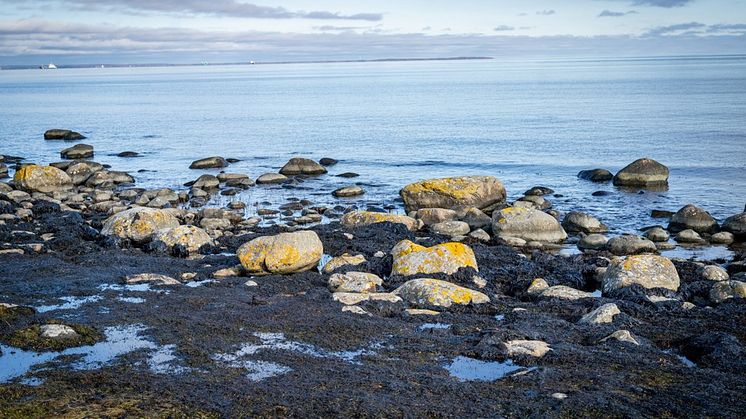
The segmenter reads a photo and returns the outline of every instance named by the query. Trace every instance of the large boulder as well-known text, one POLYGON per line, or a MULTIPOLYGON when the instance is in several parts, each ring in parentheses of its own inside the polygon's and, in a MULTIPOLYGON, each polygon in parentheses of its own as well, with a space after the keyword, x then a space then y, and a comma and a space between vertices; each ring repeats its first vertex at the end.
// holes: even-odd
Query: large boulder
POLYGON ((586 180, 593 182, 605 182, 609 181, 613 179, 613 175, 607 170, 598 168, 599 169, 593 169, 580 171, 577 176, 581 179, 586 180))
POLYGON ((646 187, 654 187, 665 186, 668 184, 669 170, 666 166, 652 159, 647 158, 643 158, 637 160, 620 170, 613 178, 613 184, 617 186, 646 187))
POLYGON ((27 165, 16 171, 13 180, 16 185, 21 188, 28 191, 48 193, 72 188, 72 179, 63 171, 51 166, 27 165))
POLYGON ((189 167, 191 169, 201 169, 216 168, 220 168, 228 166, 228 162, 222 157, 216 156, 200 159, 192 162, 189 167))
POLYGON ((93 146, 86 144, 77 144, 73 146, 65 149, 60 152, 61 158, 66 159, 81 159, 90 158, 94 156, 94 150, 93 146))
POLYGON ((153 239, 156 242, 161 242, 169 248, 173 248, 176 246, 184 246, 187 252, 192 253, 196 252, 203 246, 212 243, 212 240, 205 230, 195 226, 189 225, 184 225, 157 231, 153 239))
POLYGON ((327 169, 322 166, 318 163, 312 160, 304 158, 296 158, 291 159, 281 168, 279 172, 284 175, 318 175, 327 173, 327 169))
POLYGON ((128 239, 135 243, 140 244, 150 242, 159 230, 175 228, 179 226, 179 220, 168 211, 158 209, 141 207, 136 207, 118 213, 108 218, 104 223, 102 230, 102 235, 113 236, 123 239, 128 239))
POLYGON ((65 129, 49 129, 44 134, 44 140, 61 140, 72 141, 79 140, 87 138, 81 134, 77 132, 65 129))
POLYGON ((104 170, 104 166, 99 163, 86 161, 81 161, 79 162, 75 162, 66 169, 66 173, 70 176, 74 185, 79 185, 83 184, 95 173, 104 170))
POLYGON ((393 257, 392 275, 401 275, 405 276, 419 274, 429 274, 438 273, 453 274, 463 267, 471 267, 478 270, 475 255, 471 248, 461 243, 446 243, 427 248, 407 240, 403 240, 395 245, 391 252, 393 257))
POLYGON ((495 211, 492 216, 492 225, 493 233, 497 236, 519 238, 528 241, 535 241, 551 243, 556 243, 564 241, 568 236, 558 221, 550 215, 541 211, 528 208, 516 207, 508 207, 499 211, 495 211))
POLYGON ((742 240, 746 239, 746 212, 739 214, 729 217, 723 222, 722 229, 733 234, 737 240, 742 240))
POLYGON ((679 232, 687 229, 691 229, 699 233, 714 233, 718 231, 718 222, 705 210, 692 204, 688 204, 675 213, 672 217, 668 226, 668 230, 674 232, 679 232))
POLYGON ((587 234, 598 233, 603 233, 608 231, 608 227, 602 223, 596 218, 588 214, 577 211, 574 211, 567 213, 562 222, 562 226, 566 232, 573 233, 583 233, 587 234))
POLYGON ((652 241, 642 237, 634 235, 622 235, 611 239, 608 241, 607 246, 608 250, 612 253, 619 256, 631 255, 643 253, 654 253, 658 251, 655 245, 652 241))
POLYGON ((408 281, 392 292, 406 301, 416 306, 432 306, 449 307, 454 304, 458 304, 462 305, 486 303, 490 301, 489 297, 484 294, 446 281, 424 278, 419 278, 408 281))
POLYGON ((677 291, 680 284, 679 276, 673 263, 667 258, 655 255, 634 255, 613 263, 607 268, 602 280, 602 284, 604 293, 608 293, 635 284, 637 284, 645 288, 663 288, 677 291))
POLYGON ((405 204, 407 211, 416 211, 423 208, 441 208, 454 209, 475 207, 483 211, 490 212, 505 202, 506 192, 504 186, 497 178, 490 176, 465 176, 426 180, 408 185, 401 190, 400 194, 405 204))
POLYGON ((264 236, 256 238, 240 246, 237 252, 237 256, 246 272, 253 275, 287 274, 306 271, 316 267, 323 254, 323 245, 316 233, 312 231, 296 231, 298 232, 282 233, 272 236, 264 236))
POLYGON ((418 230, 419 225, 418 221, 413 218, 404 215, 366 211, 351 211, 343 216, 341 219, 341 223, 348 228, 352 228, 369 225, 377 223, 386 222, 397 223, 405 225, 409 230, 414 231, 418 230))

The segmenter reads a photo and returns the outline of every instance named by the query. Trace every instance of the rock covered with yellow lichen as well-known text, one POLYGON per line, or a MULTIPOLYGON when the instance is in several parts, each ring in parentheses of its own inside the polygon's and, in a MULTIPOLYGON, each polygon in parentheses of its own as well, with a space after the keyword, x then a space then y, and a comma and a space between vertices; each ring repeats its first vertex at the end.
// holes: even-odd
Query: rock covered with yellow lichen
POLYGON ((363 255, 351 255, 346 253, 340 256, 334 257, 325 264, 322 269, 323 273, 332 273, 338 269, 344 266, 356 266, 364 263, 367 261, 363 255))
POLYGON ((106 220, 103 225, 102 234, 127 239, 139 244, 150 242, 159 230, 167 229, 171 229, 179 226, 179 220, 168 211, 159 209, 140 207, 136 207, 117 213, 106 220))
POLYGON ((415 211, 425 208, 461 209, 475 207, 483 211, 490 212, 505 201, 506 193, 504 186, 497 178, 490 176, 464 176, 426 180, 408 185, 400 191, 400 195, 404 201, 407 211, 415 211))
POLYGON ((316 267, 323 254, 323 245, 316 233, 312 231, 298 231, 296 232, 282 233, 272 236, 264 236, 256 238, 242 245, 237 251, 237 256, 247 273, 254 275, 287 274, 309 270, 316 267))
POLYGON ((377 223, 386 222, 397 223, 405 225, 410 231, 416 231, 419 226, 419 222, 413 218, 405 215, 365 211, 353 211, 346 214, 342 217, 341 222, 345 227, 350 228, 365 226, 377 223))
POLYGON ((557 219, 548 214, 538 210, 515 206, 502 209, 493 213, 492 223, 493 233, 497 236, 519 238, 528 241, 535 241, 551 243, 556 243, 564 241, 568 236, 560 224, 557 219))
POLYGON ((13 179, 14 183, 22 189, 33 192, 37 192, 48 193, 72 188, 72 180, 68 174, 57 168, 50 166, 29 165, 23 167, 16 172, 13 179))
POLYGON ((180 245, 184 247, 189 253, 197 252, 202 246, 213 243, 211 237, 202 229, 198 227, 190 225, 185 225, 172 228, 160 230, 156 232, 153 240, 162 243, 169 248, 180 245))
POLYGON ((488 303, 490 300, 488 296, 480 292, 476 291, 445 281, 435 279, 423 278, 408 281, 392 292, 411 304, 422 307, 433 306, 449 307, 454 304, 458 304, 462 305, 488 303))
POLYGON ((456 242, 446 243, 427 248, 407 240, 403 240, 395 245, 391 252, 393 259, 392 275, 401 275, 405 276, 419 274, 429 274, 438 273, 453 274, 463 267, 471 267, 478 271, 477 263, 474 252, 465 244, 456 242))
POLYGON ((667 258, 661 256, 645 254, 646 255, 639 255, 629 256, 622 260, 617 261, 607 268, 602 280, 603 290, 606 293, 635 284, 637 284, 645 288, 664 288, 677 291, 680 284, 679 276, 673 263, 667 258))

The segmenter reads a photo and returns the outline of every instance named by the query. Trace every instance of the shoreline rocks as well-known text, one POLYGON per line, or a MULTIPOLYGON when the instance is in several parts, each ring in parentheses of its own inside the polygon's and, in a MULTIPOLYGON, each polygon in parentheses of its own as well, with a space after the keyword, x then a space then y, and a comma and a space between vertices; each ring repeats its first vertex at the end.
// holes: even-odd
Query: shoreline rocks
POLYGON ((450 307, 454 304, 462 305, 475 304, 482 304, 490 301, 489 297, 483 293, 459 286, 449 282, 435 279, 423 278, 408 281, 392 292, 397 295, 409 303, 421 308, 425 308, 429 306, 450 307))
POLYGON ((501 236, 519 238, 528 242, 535 241, 549 243, 561 243, 567 238, 567 234, 560 224, 557 219, 548 214, 537 210, 519 207, 509 207, 493 213, 492 229, 495 236, 503 237, 501 236))
POLYGON ((127 239, 137 244, 143 244, 151 241, 154 236, 159 230, 175 228, 179 226, 179 222, 169 211, 143 207, 136 207, 118 213, 108 218, 104 223, 101 232, 104 235, 117 237, 123 239, 127 239))
POLYGON ((236 254, 241 264, 248 274, 253 275, 288 274, 306 271, 316 267, 323 254, 323 245, 316 233, 309 230, 304 230, 287 233, 282 233, 272 236, 264 236, 253 239, 239 247, 236 254))
POLYGON ((60 153, 61 158, 66 159, 81 159, 92 158, 94 155, 94 150, 93 146, 86 144, 81 143, 68 148, 62 150, 60 153))
POLYGON ((415 211, 425 208, 465 209, 475 207, 485 212, 490 212, 505 202, 506 194, 504 186, 497 178, 490 176, 464 176, 457 177, 433 179, 417 182, 406 186, 400 190, 400 195, 403 200, 407 212, 415 211))
POLYGON ((606 271, 602 279, 602 285, 604 294, 608 294, 625 287, 636 284, 648 289, 655 288, 665 288, 673 291, 677 291, 680 285, 680 281, 678 273, 672 262, 667 258, 655 255, 633 255, 611 264, 606 271))
POLYGON ((692 204, 688 204, 676 212, 671 218, 668 227, 669 231, 676 233, 689 229, 696 231, 698 233, 716 233, 719 229, 717 221, 705 210, 692 204))
POLYGON ((410 231, 415 231, 419 229, 419 224, 417 220, 408 216, 395 214, 366 211, 353 211, 344 215, 341 219, 342 225, 348 228, 352 228, 369 225, 377 223, 386 222, 396 223, 405 225, 410 231))
POLYGON ((71 189, 73 185, 72 180, 68 174, 57 168, 50 166, 27 165, 16 171, 13 179, 14 183, 22 189, 29 191, 47 193, 63 190, 67 190, 71 189))
POLYGON ((314 161, 309 159, 296 157, 291 159, 280 169, 279 173, 283 175, 319 175, 327 173, 327 169, 314 161))

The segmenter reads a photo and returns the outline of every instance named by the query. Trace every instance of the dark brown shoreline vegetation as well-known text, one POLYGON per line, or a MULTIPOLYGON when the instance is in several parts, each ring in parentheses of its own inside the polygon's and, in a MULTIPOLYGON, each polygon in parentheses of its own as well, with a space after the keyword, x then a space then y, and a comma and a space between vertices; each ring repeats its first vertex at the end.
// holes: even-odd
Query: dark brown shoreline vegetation
MULTIPOLYGON (((293 158, 278 172, 256 177, 230 171, 231 159, 214 155, 192 163, 197 178, 179 190, 138 188, 132 175, 95 162, 93 146, 60 142, 63 161, 41 166, 6 154, 0 161, 0 192, 0 417, 97 416, 240 417, 244 416, 531 417, 745 416, 741 399, 746 390, 746 212, 717 221, 704 209, 684 203, 678 213, 659 213, 666 225, 641 227, 641 234, 606 238, 609 228, 590 214, 552 210, 550 189, 537 185, 515 202, 506 202, 506 185, 489 175, 424 180, 401 188, 400 201, 406 215, 381 207, 359 208, 354 200, 366 191, 356 184, 327 193, 350 201, 350 205, 316 206, 302 191, 277 208, 260 205, 256 216, 244 217, 245 202, 235 199, 224 208, 209 207, 211 195, 236 196, 240 190, 290 184, 310 176, 328 176, 327 167, 345 162, 293 158), (675 246, 728 246, 734 257, 706 262, 662 257, 660 251, 675 246), (569 242, 581 250, 576 254, 559 254, 569 242), (219 175, 199 173, 206 168, 221 168, 219 175)), ((577 174, 590 182, 612 182, 620 188, 666 188, 669 168, 645 157, 614 174, 599 168, 577 174)), ((72 130, 49 130, 46 140, 79 141, 86 139, 72 130)), ((137 152, 122 152, 121 158, 137 157, 137 152)))

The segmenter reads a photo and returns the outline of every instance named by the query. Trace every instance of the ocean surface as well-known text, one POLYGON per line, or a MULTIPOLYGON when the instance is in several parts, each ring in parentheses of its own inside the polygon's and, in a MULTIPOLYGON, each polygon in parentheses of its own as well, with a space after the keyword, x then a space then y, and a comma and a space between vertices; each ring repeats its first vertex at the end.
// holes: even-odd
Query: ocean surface
POLYGON ((135 175, 139 187, 178 187, 206 172, 187 169, 192 160, 213 155, 242 159, 225 170, 246 173, 255 178, 266 172, 276 172, 291 156, 339 158, 328 175, 303 182, 297 189, 257 186, 233 198, 220 197, 213 204, 223 205, 231 198, 248 202, 248 216, 258 202, 282 203, 293 196, 324 204, 397 205, 398 190, 407 183, 427 178, 458 175, 495 175, 505 183, 510 199, 516 198, 536 184, 553 188, 560 197, 548 197, 560 211, 581 210, 594 214, 619 233, 662 222, 649 217, 651 209, 676 210, 688 202, 702 206, 719 219, 743 211, 746 200, 746 57, 681 57, 675 58, 560 61, 452 61, 80 69, 0 71, 0 154, 19 155, 38 163, 59 162, 59 151, 72 143, 43 140, 42 133, 48 128, 69 128, 83 133, 96 150, 95 160, 135 175), (670 167, 670 190, 639 194, 577 179, 579 170, 601 167, 615 172, 639 157, 651 157, 670 167), (332 189, 357 182, 367 191, 361 199, 338 200, 330 195, 332 189), (143 157, 127 159, 114 156, 121 151, 138 151, 143 157), (343 179, 332 175, 349 171, 361 174, 357 179, 343 179), (591 196, 597 189, 613 192, 608 196, 591 196))

